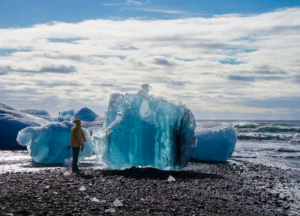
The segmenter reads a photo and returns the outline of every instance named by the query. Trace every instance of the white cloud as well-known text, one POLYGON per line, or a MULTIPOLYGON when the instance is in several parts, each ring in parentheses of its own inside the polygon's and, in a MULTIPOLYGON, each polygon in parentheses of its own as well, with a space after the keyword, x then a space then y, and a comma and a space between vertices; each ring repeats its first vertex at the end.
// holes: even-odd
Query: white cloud
POLYGON ((138 5, 142 5, 142 3, 138 1, 132 0, 127 0, 127 3, 130 4, 138 5))
POLYGON ((188 13, 184 11, 174 10, 165 10, 161 9, 145 8, 125 8, 123 9, 130 10, 144 11, 151 12, 159 13, 174 14, 188 14, 188 13))
POLYGON ((89 20, 78 23, 64 23, 56 22, 37 25, 26 28, 18 28, 0 29, 0 50, 10 50, 11 54, 0 56, 0 86, 1 102, 14 106, 22 106, 19 102, 26 91, 29 106, 21 108, 34 108, 42 98, 55 98, 55 103, 62 103, 58 106, 43 107, 55 113, 68 100, 82 105, 103 107, 107 105, 110 93, 127 90, 134 91, 142 84, 148 82, 153 86, 153 94, 166 97, 174 101, 180 100, 198 114, 202 109, 212 112, 224 113, 228 111, 246 113, 259 113, 276 112, 283 109, 290 113, 297 113, 279 105, 271 98, 289 98, 289 100, 298 96, 299 92, 300 63, 298 59, 300 52, 300 8, 290 8, 268 13, 253 15, 226 15, 207 18, 192 18, 168 20, 89 20), (272 106, 261 107, 262 101, 270 102, 272 106))
POLYGON ((127 0, 127 2, 125 3, 106 3, 102 5, 107 6, 117 6, 132 5, 142 5, 142 3, 138 1, 132 0, 127 0))

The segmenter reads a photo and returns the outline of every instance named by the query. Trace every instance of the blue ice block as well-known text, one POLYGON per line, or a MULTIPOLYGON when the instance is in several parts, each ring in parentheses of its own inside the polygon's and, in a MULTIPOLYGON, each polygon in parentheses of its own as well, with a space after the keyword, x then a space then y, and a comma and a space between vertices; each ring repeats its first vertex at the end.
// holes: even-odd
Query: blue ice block
POLYGON ((128 94, 123 95, 118 93, 112 94, 109 103, 108 112, 106 113, 105 124, 103 128, 93 132, 93 141, 95 145, 95 152, 100 162, 105 162, 108 167, 112 169, 123 169, 135 166, 150 166, 164 170, 170 170, 179 169, 186 166, 191 156, 196 144, 196 140, 194 132, 196 125, 194 117, 190 110, 181 104, 176 105, 163 99, 148 95, 150 85, 144 84, 141 90, 136 94, 128 94))
POLYGON ((194 158, 202 161, 223 162, 227 161, 231 156, 234 151, 237 140, 237 133, 233 126, 233 125, 227 123, 215 122, 205 122, 201 123, 198 123, 195 131, 197 139, 197 145, 192 156, 194 158))
POLYGON ((14 109, 13 108, 6 105, 0 103, 0 148, 22 148, 22 146, 20 146, 16 140, 18 132, 23 129, 30 126, 39 126, 43 124, 47 124, 45 120, 19 111, 14 109))
MULTIPOLYGON (((65 121, 59 123, 57 122, 49 123, 40 127, 28 127, 20 131, 17 138, 18 143, 23 146, 27 146, 30 155, 35 162, 44 164, 59 163, 64 163, 65 159, 72 157, 72 151, 67 149, 67 147, 70 144, 71 128, 75 125, 69 122, 65 121)), ((89 157, 93 155, 94 147, 89 134, 86 129, 82 128, 84 133, 87 140, 84 144, 84 151, 79 153, 79 160, 89 157)))

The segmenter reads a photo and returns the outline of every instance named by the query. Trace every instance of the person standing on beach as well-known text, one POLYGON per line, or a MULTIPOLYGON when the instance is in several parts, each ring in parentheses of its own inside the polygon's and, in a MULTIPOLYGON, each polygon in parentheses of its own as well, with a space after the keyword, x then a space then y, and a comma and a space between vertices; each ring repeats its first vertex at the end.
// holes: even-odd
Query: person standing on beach
POLYGON ((81 121, 78 119, 76 119, 72 121, 75 125, 72 129, 71 135, 70 144, 68 147, 69 150, 71 146, 72 148, 73 159, 72 164, 72 172, 76 172, 77 173, 80 171, 77 164, 78 162, 78 158, 80 150, 80 147, 82 152, 84 149, 84 142, 86 142, 87 141, 85 136, 81 128, 81 121))

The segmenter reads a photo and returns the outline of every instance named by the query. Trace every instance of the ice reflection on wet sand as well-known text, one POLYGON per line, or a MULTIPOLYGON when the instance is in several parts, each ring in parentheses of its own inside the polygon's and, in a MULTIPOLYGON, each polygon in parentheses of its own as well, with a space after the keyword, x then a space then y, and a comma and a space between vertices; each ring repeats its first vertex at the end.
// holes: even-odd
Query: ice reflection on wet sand
MULTIPOLYGON (((0 151, 0 174, 8 172, 38 172, 43 170, 56 169, 65 169, 65 167, 61 164, 54 164, 50 165, 40 164, 34 163, 26 150, 21 150, 19 151, 0 151)), ((106 168, 107 167, 103 164, 99 163, 96 162, 96 158, 97 157, 93 156, 89 158, 88 158, 83 161, 82 161, 80 165, 81 169, 89 168, 102 169, 106 168)))

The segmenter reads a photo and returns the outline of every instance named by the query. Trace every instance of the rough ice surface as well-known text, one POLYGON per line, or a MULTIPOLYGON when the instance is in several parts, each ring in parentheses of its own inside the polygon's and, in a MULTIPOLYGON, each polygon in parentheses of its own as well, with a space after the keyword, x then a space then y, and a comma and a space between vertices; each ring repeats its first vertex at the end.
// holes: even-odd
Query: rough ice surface
POLYGON ((80 109, 74 114, 74 119, 80 119, 82 121, 95 121, 95 120, 98 116, 97 114, 90 109, 86 107, 84 107, 80 109))
POLYGON ((75 113, 75 110, 74 109, 71 109, 67 110, 59 112, 58 122, 66 121, 70 121, 73 117, 75 113))
POLYGON ((31 115, 36 116, 40 118, 42 118, 46 120, 51 121, 51 115, 47 112, 49 111, 44 110, 32 109, 26 109, 24 110, 20 110, 21 112, 26 113, 31 115))
POLYGON ((215 122, 204 122, 202 123, 198 123, 195 131, 197 139, 197 146, 194 151, 192 157, 199 160, 204 161, 224 162, 228 160, 231 156, 234 151, 237 138, 237 133, 233 126, 233 125, 227 123, 215 122))
MULTIPOLYGON (((61 123, 56 122, 51 123, 38 127, 28 127, 20 131, 17 138, 18 143, 23 146, 27 146, 30 155, 35 162, 44 164, 59 163, 64 163, 66 158, 72 158, 72 150, 68 150, 67 147, 70 144, 71 128, 75 125, 71 123, 66 121, 61 123)), ((79 161, 84 159, 85 157, 89 157, 93 155, 94 146, 91 140, 91 138, 86 129, 82 128, 87 140, 84 144, 85 147, 83 152, 80 151, 79 157, 79 161)))
POLYGON ((0 103, 0 138, 1 136, 0 143, 0 148, 20 148, 23 146, 20 146, 16 140, 19 131, 27 127, 32 126, 39 126, 46 123, 47 122, 43 119, 27 114, 24 113, 14 109, 13 108, 6 105, 0 103))
POLYGON ((165 100, 148 94, 150 87, 148 84, 144 84, 141 90, 136 94, 122 94, 116 93, 111 95, 108 110, 105 119, 105 123, 103 128, 93 132, 93 141, 95 145, 95 152, 99 161, 105 163, 110 169, 123 169, 135 166, 150 166, 164 170, 178 170, 187 165, 188 162, 196 145, 196 138, 194 132, 196 125, 194 117, 191 111, 181 104, 176 105, 165 100))

